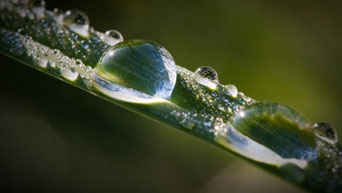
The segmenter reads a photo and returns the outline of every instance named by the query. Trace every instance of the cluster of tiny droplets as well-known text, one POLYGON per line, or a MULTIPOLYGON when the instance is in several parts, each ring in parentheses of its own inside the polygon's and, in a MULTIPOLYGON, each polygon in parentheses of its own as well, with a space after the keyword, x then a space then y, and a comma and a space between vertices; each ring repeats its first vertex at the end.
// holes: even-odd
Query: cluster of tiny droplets
POLYGON ((207 87, 196 82, 194 74, 186 69, 181 67, 177 67, 178 78, 177 79, 177 87, 180 89, 185 90, 184 93, 191 94, 183 99, 188 101, 182 101, 184 104, 192 102, 202 105, 197 105, 199 109, 197 109, 199 113, 216 115, 226 121, 230 116, 234 114, 240 110, 246 105, 250 105, 255 102, 251 98, 247 97, 241 92, 232 97, 230 93, 225 89, 227 88, 217 83, 217 89, 211 89, 207 87))
POLYGON ((29 36, 25 36, 21 35, 17 32, 12 32, 2 28, 0 32, 1 36, 1 41, 9 41, 5 44, 13 46, 2 48, 15 56, 22 56, 25 54, 26 59, 32 60, 35 65, 36 63, 38 67, 43 69, 46 68, 50 71, 53 71, 53 69, 58 72, 61 76, 70 81, 74 81, 80 76, 84 82, 85 85, 89 87, 91 84, 92 78, 94 71, 90 66, 86 66, 82 61, 78 59, 70 58, 66 56, 58 50, 55 49, 53 50, 48 47, 36 42, 29 36))
MULTIPOLYGON (((87 65, 94 66, 107 48, 112 45, 122 41, 123 39, 120 33, 112 33, 116 30, 108 30, 109 33, 104 34, 96 31, 93 28, 89 27, 87 16, 82 12, 77 10, 71 13, 74 14, 78 14, 84 17, 84 25, 89 28, 85 28, 87 36, 86 36, 73 28, 73 24, 62 22, 67 17, 65 13, 57 9, 53 11, 45 10, 45 7, 40 7, 44 10, 40 12, 35 11, 37 5, 31 5, 29 1, 17 1, 19 2, 1 1, 0 6, 1 11, 0 18, 0 25, 8 29, 18 32, 23 35, 29 35, 36 41, 48 46, 53 49, 58 49, 66 55, 72 57, 80 59, 87 65), (116 39, 114 39, 113 35, 114 34, 116 39)), ((83 18, 77 18, 78 21, 83 18)))
POLYGON ((207 136, 211 136, 214 140, 214 136, 218 135, 220 133, 224 132, 225 126, 225 124, 222 118, 214 117, 213 115, 209 115, 193 112, 186 112, 182 111, 182 112, 174 110, 170 113, 182 127, 198 135, 209 137, 207 136))
POLYGON ((12 53, 13 56, 21 56, 24 54, 25 50, 23 43, 20 41, 20 37, 19 33, 14 33, 10 31, 3 29, 1 29, 0 32, 0 41, 4 43, 6 45, 10 45, 8 46, 4 46, 0 48, 0 49, 5 51, 6 52, 12 53))
POLYGON ((93 72, 93 70, 90 66, 86 66, 81 60, 67 57, 63 53, 56 49, 53 50, 48 47, 34 41, 31 37, 27 37, 20 35, 20 38, 27 51, 26 54, 37 64, 42 68, 46 68, 49 67, 58 70, 63 77, 71 81, 75 81, 79 75, 84 81, 87 86, 90 86, 93 72))
MULTIPOLYGON (((56 69, 60 75, 71 81, 75 81, 80 76, 87 87, 90 87, 94 72, 91 66, 95 66, 97 62, 107 48, 123 40, 122 36, 117 30, 109 30, 105 33, 96 32, 93 28, 89 28, 89 22, 87 16, 82 12, 78 10, 68 11, 65 13, 58 9, 54 9, 54 11, 45 10, 45 1, 29 0, 24 1, 12 0, 5 0, 0 2, 0 26, 10 30, 2 30, 2 41, 11 41, 11 43, 5 45, 11 45, 10 48, 1 48, 14 55, 22 55, 26 52, 27 57, 41 68, 56 69), (83 33, 78 30, 74 30, 75 26, 72 19, 78 20, 74 23, 84 26, 83 33), (68 17, 68 23, 63 21, 68 17)), ((76 25, 76 29, 81 26, 76 25)))
POLYGON ((334 174, 331 176, 335 179, 329 181, 328 184, 329 184, 326 188, 328 193, 331 188, 332 191, 335 187, 336 180, 341 186, 342 182, 342 179, 340 178, 342 171, 342 150, 340 147, 330 144, 323 140, 319 138, 316 138, 316 146, 317 150, 319 153, 319 157, 324 158, 322 160, 324 163, 325 170, 321 171, 318 176, 315 176, 315 178, 320 178, 324 179, 325 175, 330 175, 326 172, 330 172, 334 174))

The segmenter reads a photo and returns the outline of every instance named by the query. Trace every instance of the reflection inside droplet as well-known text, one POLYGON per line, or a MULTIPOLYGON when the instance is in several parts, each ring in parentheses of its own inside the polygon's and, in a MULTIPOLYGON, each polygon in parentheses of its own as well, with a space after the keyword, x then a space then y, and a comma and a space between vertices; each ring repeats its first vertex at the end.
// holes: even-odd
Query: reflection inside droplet
POLYGON ((176 78, 176 66, 172 57, 165 48, 153 42, 141 40, 129 40, 117 44, 107 50, 102 57, 96 67, 96 74, 93 86, 96 90, 112 98, 128 102, 143 103, 164 101, 170 97, 175 86, 176 78))

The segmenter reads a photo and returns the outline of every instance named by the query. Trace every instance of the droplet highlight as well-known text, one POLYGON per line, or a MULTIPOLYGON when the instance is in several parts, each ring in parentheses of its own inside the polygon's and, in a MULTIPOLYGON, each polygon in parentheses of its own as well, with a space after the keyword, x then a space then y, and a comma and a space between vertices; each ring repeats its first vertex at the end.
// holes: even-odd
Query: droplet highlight
POLYGON ((109 48, 102 57, 96 67, 96 74, 93 86, 96 90, 109 97, 128 102, 142 103, 159 102, 169 98, 170 97, 175 86, 176 78, 176 65, 170 53, 163 47, 153 42, 141 40, 130 40, 128 41, 124 41, 109 48))
POLYGON ((314 132, 316 137, 325 141, 331 144, 333 144, 337 143, 338 139, 338 136, 336 130, 328 123, 324 122, 321 122, 313 124, 312 128, 314 132))

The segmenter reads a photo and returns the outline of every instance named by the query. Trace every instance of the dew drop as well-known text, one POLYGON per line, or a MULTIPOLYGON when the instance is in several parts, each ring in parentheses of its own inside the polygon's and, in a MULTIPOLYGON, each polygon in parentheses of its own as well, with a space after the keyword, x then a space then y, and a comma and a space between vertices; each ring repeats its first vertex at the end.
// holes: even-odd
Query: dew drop
POLYGON ((56 62, 52 60, 50 62, 49 60, 49 65, 50 67, 55 68, 56 66, 56 62))
POLYGON ((236 97, 238 94, 238 90, 236 86, 231 84, 227 85, 225 87, 225 93, 233 97, 236 97))
POLYGON ((315 138, 308 121, 302 114, 295 110, 282 104, 271 102, 259 102, 239 111, 229 120, 233 127, 243 134, 255 141, 269 148, 284 158, 292 158, 310 160, 318 156, 315 147, 315 138))
POLYGON ((44 0, 30 0, 28 3, 28 8, 29 6, 32 10, 32 11, 37 18, 40 19, 44 17, 45 5, 46 4, 44 0))
POLYGON ((84 40, 83 39, 80 43, 81 47, 84 49, 88 49, 89 48, 89 44, 84 40))
POLYGON ((141 40, 127 40, 119 43, 109 48, 103 55, 96 67, 96 74, 93 86, 96 90, 109 97, 124 101, 139 103, 160 102, 170 97, 175 86, 176 78, 176 66, 172 57, 166 49, 159 45, 153 42, 141 40))
POLYGON ((213 81, 218 82, 218 74, 213 68, 206 66, 204 66, 199 68, 194 72, 196 73, 203 77, 213 81))
POLYGON ((312 127, 313 131, 314 129, 315 135, 316 137, 321 139, 331 144, 333 144, 337 143, 338 139, 338 136, 336 131, 329 123, 323 122, 318 122, 320 123, 315 123, 312 127))
POLYGON ((43 67, 43 68, 47 67, 48 61, 49 60, 45 57, 41 57, 38 61, 39 66, 43 67))
POLYGON ((111 45, 115 45, 115 44, 120 42, 123 41, 123 37, 120 32, 119 32, 116 30, 108 30, 107 32, 106 30, 104 37, 103 35, 103 40, 106 44, 111 45))
POLYGON ((69 10, 65 12, 63 20, 63 23, 68 26, 70 30, 78 34, 86 37, 88 36, 89 24, 89 20, 87 15, 83 12, 79 10, 73 9, 74 10, 69 10))
POLYGON ((71 81, 75 81, 77 78, 79 74, 78 72, 71 68, 67 67, 62 67, 60 70, 62 76, 66 79, 71 81))
POLYGON ((55 19, 57 24, 59 25, 63 25, 64 15, 63 11, 61 9, 55 8, 54 10, 53 8, 53 12, 55 15, 55 19))

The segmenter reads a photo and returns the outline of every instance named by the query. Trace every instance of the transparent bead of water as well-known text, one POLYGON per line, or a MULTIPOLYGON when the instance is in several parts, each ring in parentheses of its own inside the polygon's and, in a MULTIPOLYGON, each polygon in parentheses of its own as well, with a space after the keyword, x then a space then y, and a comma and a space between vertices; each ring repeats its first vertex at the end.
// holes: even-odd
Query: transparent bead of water
POLYGON ((218 74, 213 68, 206 66, 204 66, 199 68, 194 72, 205 78, 212 80, 216 82, 218 82, 218 74))
POLYGON ((287 106, 278 103, 270 102, 259 102, 239 111, 231 117, 230 122, 233 127, 244 135, 261 144, 267 147, 284 158, 292 158, 309 160, 314 159, 317 155, 315 144, 315 137, 310 127, 309 121, 299 112, 287 106))
POLYGON ((40 19, 44 17, 45 5, 46 4, 44 0, 29 0, 28 3, 28 7, 32 9, 32 11, 37 18, 40 19))
POLYGON ((176 65, 170 53, 163 47, 153 42, 142 40, 127 40, 119 43, 109 48, 103 55, 96 67, 96 74, 93 83, 93 88, 97 91, 112 98, 128 102, 141 103, 148 103, 162 101, 171 97, 172 92, 175 86, 176 78, 176 65))
POLYGON ((331 144, 333 144, 337 143, 338 140, 338 136, 336 131, 329 123, 323 122, 318 122, 320 123, 315 123, 312 127, 315 133, 315 136, 331 144))
POLYGON ((62 76, 66 79, 70 81, 75 81, 78 77, 79 73, 74 69, 67 67, 62 67, 60 70, 62 76))
POLYGON ((74 10, 69 10, 65 12, 63 20, 63 23, 68 26, 71 31, 73 31, 78 34, 86 37, 87 35, 88 37, 89 23, 89 19, 87 15, 83 12, 79 10, 73 9, 74 10))
POLYGON ((233 97, 236 97, 238 94, 238 90, 236 86, 231 84, 227 85, 225 87, 225 93, 233 97))
POLYGON ((116 30, 109 30, 107 31, 106 31, 104 36, 103 39, 104 42, 109 45, 113 45, 122 41, 123 41, 123 35, 122 37, 121 33, 116 30))
POLYGON ((63 25, 64 15, 64 13, 61 9, 55 8, 54 7, 53 12, 55 15, 55 19, 57 24, 59 25, 63 25))

